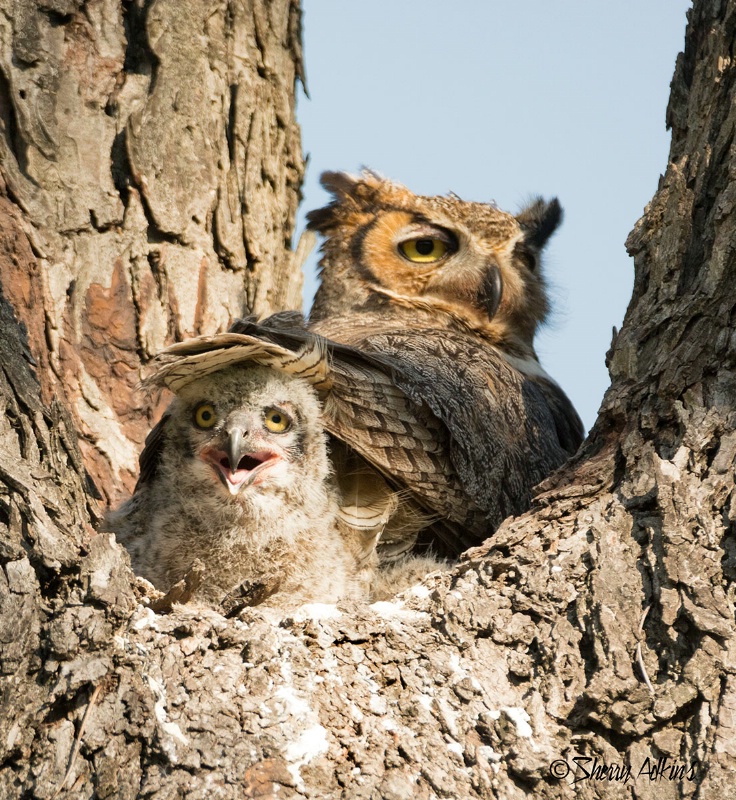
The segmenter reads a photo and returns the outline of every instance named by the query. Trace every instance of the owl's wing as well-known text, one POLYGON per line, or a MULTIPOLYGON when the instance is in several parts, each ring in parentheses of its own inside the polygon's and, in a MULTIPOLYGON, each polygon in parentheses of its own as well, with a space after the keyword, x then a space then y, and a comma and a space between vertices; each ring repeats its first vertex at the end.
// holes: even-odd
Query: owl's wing
MULTIPOLYGON (((482 510, 470 500, 452 463, 448 430, 425 402, 412 399, 398 382, 395 365, 383 358, 373 362, 370 355, 340 346, 331 351, 331 389, 324 402, 325 427, 375 468, 399 491, 408 494, 418 505, 418 513, 431 521, 420 526, 431 530, 431 537, 422 537, 427 545, 437 538, 443 545, 433 549, 441 555, 459 554, 489 530, 482 510)), ((388 530, 381 540, 387 546, 392 535, 398 543, 412 541, 412 514, 402 521, 406 536, 395 529, 388 530)))
POLYGON ((535 381, 550 409, 554 422, 558 440, 561 446, 570 457, 577 451, 585 436, 585 431, 582 421, 570 400, 558 384, 550 379, 541 378, 535 381))
POLYGON ((321 391, 330 389, 329 370, 324 341, 319 337, 305 338, 296 351, 262 338, 231 332, 214 335, 196 337, 170 346, 159 353, 154 359, 156 370, 142 382, 145 389, 154 386, 165 386, 176 393, 190 383, 212 373, 239 363, 251 363, 269 367, 290 375, 304 379, 321 391))
MULTIPOLYGON (((315 387, 323 398, 323 421, 326 430, 376 469, 384 478, 391 492, 384 495, 388 504, 392 493, 401 498, 401 513, 394 514, 382 538, 382 546, 398 553, 413 546, 420 530, 429 527, 433 534, 422 534, 426 545, 438 540, 441 545, 433 548, 442 555, 459 553, 483 537, 489 529, 484 512, 470 500, 453 465, 446 427, 425 402, 413 400, 399 384, 396 373, 401 365, 378 353, 364 353, 350 346, 337 344, 305 330, 298 316, 279 313, 259 324, 251 319, 237 321, 226 334, 199 337, 170 346, 156 357, 156 369, 144 385, 163 385, 175 391, 201 376, 238 363, 254 363, 301 377, 315 387)), ((368 525, 367 519, 378 519, 388 511, 374 505, 375 487, 364 485, 362 509, 346 507, 346 515, 357 513, 356 527, 368 525)), ((144 451, 143 462, 155 465, 155 440, 150 453, 144 451)), ((355 481, 346 487, 344 474, 340 477, 343 490, 356 496, 355 481)))
MULTIPOLYGON (((408 490, 422 508, 438 517, 420 533, 419 543, 433 548, 442 555, 455 555, 483 539, 507 517, 527 509, 533 488, 576 451, 583 437, 582 423, 566 395, 555 382, 541 375, 532 377, 522 374, 497 351, 461 332, 402 328, 388 331, 365 332, 357 346, 328 342, 331 389, 325 403, 326 427, 374 466, 398 488, 408 490)), ((303 331, 301 317, 278 315, 259 324, 247 319, 237 323, 239 329, 292 346, 313 334, 303 331)))
MULTIPOLYGON (((489 535, 491 529, 486 513, 467 491, 462 477, 453 464, 451 437, 444 419, 414 388, 406 373, 404 359, 400 352, 383 352, 378 348, 368 351, 318 337, 324 343, 329 359, 329 390, 324 399, 324 421, 326 429, 376 468, 395 489, 414 499, 416 511, 407 510, 392 521, 397 527, 384 532, 381 543, 384 548, 393 547, 396 552, 415 543, 417 532, 421 527, 420 544, 444 556, 456 555, 489 535)), ((275 315, 257 324, 253 319, 238 320, 231 329, 277 342, 286 347, 293 347, 316 336, 313 332, 305 330, 301 316, 288 313, 275 315)))
POLYGON ((393 360, 399 365, 394 374, 396 385, 416 404, 425 403, 446 428, 452 465, 460 477, 467 493, 483 510, 494 529, 507 516, 518 513, 528 506, 532 488, 569 457, 582 440, 582 426, 568 399, 552 381, 525 376, 506 361, 502 355, 460 332, 446 331, 439 337, 435 331, 401 329, 370 335, 361 341, 361 346, 393 360))

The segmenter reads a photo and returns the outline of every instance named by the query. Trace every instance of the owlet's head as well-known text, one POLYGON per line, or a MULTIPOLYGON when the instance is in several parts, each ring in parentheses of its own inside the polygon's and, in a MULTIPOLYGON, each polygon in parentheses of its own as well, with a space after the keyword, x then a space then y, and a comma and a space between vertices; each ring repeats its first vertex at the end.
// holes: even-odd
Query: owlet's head
POLYGON ((320 404, 315 390, 305 382, 274 370, 258 366, 233 366, 207 375, 181 388, 171 406, 167 435, 169 448, 180 454, 180 469, 195 481, 205 480, 218 485, 224 496, 243 502, 259 494, 298 490, 307 479, 311 483, 323 481, 329 473, 325 436, 320 419, 320 404))

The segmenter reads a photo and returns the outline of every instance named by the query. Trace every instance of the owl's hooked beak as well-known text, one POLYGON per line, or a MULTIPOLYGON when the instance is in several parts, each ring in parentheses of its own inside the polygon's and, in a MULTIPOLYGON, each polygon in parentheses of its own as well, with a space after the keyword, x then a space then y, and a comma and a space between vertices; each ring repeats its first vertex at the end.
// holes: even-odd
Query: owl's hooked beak
POLYGON ((231 471, 236 472, 241 459, 245 454, 243 431, 238 427, 234 427, 229 433, 225 449, 231 471))
POLYGON ((263 451, 251 452, 241 429, 236 427, 229 431, 228 437, 223 450, 215 448, 206 448, 201 454, 204 461, 212 465, 223 484, 233 496, 237 495, 241 490, 253 484, 262 472, 279 460, 279 455, 271 451, 263 451))

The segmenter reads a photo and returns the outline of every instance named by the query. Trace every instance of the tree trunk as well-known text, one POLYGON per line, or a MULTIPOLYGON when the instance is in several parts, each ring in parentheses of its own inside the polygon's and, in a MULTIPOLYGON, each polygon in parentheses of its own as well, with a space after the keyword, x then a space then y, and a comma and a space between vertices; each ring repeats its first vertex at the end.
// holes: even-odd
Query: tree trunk
POLYGON ((117 0, 2 0, 0 72, 0 158, 4 183, 1 212, 8 242, 0 267, 0 284, 27 330, 45 406, 57 397, 72 413, 86 467, 106 501, 116 500, 132 491, 137 473, 137 456, 157 410, 142 406, 137 386, 141 365, 172 340, 225 330, 234 317, 301 305, 301 276, 289 248, 303 171, 298 128, 294 120, 295 77, 301 75, 300 13, 297 1, 117 0))
POLYGON ((288 798, 730 798, 736 772, 736 650, 734 634, 736 403, 736 193, 728 178, 736 172, 736 74, 730 53, 736 32, 736 0, 696 0, 673 81, 668 120, 673 132, 671 159, 659 189, 627 243, 637 268, 634 297, 608 358, 613 381, 592 434, 574 460, 541 487, 530 512, 504 524, 489 542, 466 555, 454 570, 430 578, 391 603, 310 606, 284 620, 262 607, 233 620, 185 606, 158 616, 138 603, 142 594, 112 536, 88 536, 83 462, 74 444, 78 424, 90 473, 106 487, 124 458, 149 423, 129 417, 138 365, 168 338, 222 328, 243 301, 258 310, 290 300, 268 292, 276 270, 288 270, 287 242, 300 171, 290 104, 284 100, 298 62, 298 10, 270 2, 250 9, 179 3, 185 26, 166 22, 167 2, 129 5, 125 19, 94 4, 46 3, 43 11, 16 14, 11 58, 10 31, 4 31, 5 139, 0 321, 1 397, 7 409, 0 433, 1 622, 0 797, 288 798), (101 351, 115 364, 116 394, 107 393, 101 351), (259 212, 239 230, 240 209, 246 198, 259 212), (27 32, 35 25, 47 38, 37 53, 27 32), (104 141, 105 159, 78 160, 104 141), (208 125, 200 105, 214 97, 214 118, 208 125), (285 79, 269 46, 292 66, 285 79), (198 287, 187 303, 179 300, 189 280, 198 287), (60 202, 71 186, 82 202, 60 202), (93 85, 82 81, 82 66, 96 76, 93 85), (184 186, 187 165, 201 171, 184 186))

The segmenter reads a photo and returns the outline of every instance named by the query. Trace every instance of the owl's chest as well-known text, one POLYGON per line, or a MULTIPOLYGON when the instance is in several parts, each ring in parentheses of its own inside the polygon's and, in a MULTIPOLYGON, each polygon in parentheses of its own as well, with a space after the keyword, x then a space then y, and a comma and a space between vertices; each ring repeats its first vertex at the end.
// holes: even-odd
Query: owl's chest
POLYGON ((154 522, 153 538, 158 552, 156 562, 161 566, 155 584, 163 591, 186 576, 197 558, 207 566, 203 588, 204 599, 218 602, 227 593, 244 582, 266 584, 283 568, 289 557, 289 546, 281 536, 274 537, 273 521, 233 508, 211 508, 209 515, 206 508, 199 508, 192 514, 181 508, 175 513, 167 513, 154 522))

